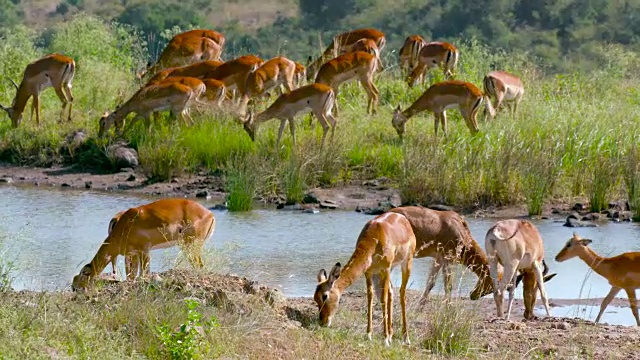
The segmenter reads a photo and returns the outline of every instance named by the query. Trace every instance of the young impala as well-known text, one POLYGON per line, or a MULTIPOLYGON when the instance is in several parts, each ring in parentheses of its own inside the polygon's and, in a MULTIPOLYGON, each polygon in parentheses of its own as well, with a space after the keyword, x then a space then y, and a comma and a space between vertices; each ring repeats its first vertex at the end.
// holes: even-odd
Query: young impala
POLYGON ((202 268, 203 264, 201 256, 201 251, 204 244, 211 236, 215 228, 215 220, 211 211, 194 201, 186 199, 163 199, 148 204, 128 209, 116 219, 112 229, 92 260, 81 269, 79 274, 74 277, 72 283, 72 289, 77 290, 87 288, 92 280, 104 270, 107 265, 120 255, 125 255, 125 260, 127 279, 136 278, 139 268, 137 264, 141 264, 141 273, 145 276, 149 276, 150 250, 171 247, 178 244, 191 253, 187 256, 193 266, 202 268))
POLYGON ((404 343, 410 344, 406 316, 406 289, 411 272, 413 255, 415 250, 416 240, 409 222, 403 215, 394 213, 384 213, 366 223, 358 238, 355 251, 342 270, 341 263, 336 263, 328 276, 325 270, 321 269, 318 274, 318 283, 314 295, 314 299, 319 309, 319 323, 323 326, 330 326, 334 315, 337 310, 341 296, 345 290, 364 274, 366 280, 368 317, 367 326, 368 338, 372 339, 373 302, 374 290, 373 276, 377 275, 380 280, 377 286, 381 290, 380 299, 382 310, 383 328, 386 346, 390 345, 393 333, 392 322, 393 297, 391 293, 391 281, 390 274, 393 267, 400 265, 402 272, 402 281, 400 291, 400 300, 402 316, 402 330, 404 343))
POLYGON ((115 124, 117 128, 124 130, 124 119, 130 112, 135 112, 136 116, 131 123, 131 124, 141 117, 145 119, 147 129, 150 125, 150 117, 152 113, 170 109, 172 113, 185 123, 193 123, 189 115, 189 109, 193 101, 198 102, 200 97, 206 92, 206 86, 201 80, 189 77, 172 77, 142 88, 138 91, 126 102, 120 106, 112 113, 105 113, 99 122, 99 129, 98 136, 101 137, 115 124))
MULTIPOLYGON (((378 61, 375 55, 360 51, 355 52, 347 53, 329 61, 323 65, 318 72, 315 82, 325 84, 333 88, 337 95, 340 86, 344 83, 358 79, 367 92, 368 100, 367 113, 376 114, 377 109, 379 92, 373 82, 373 74, 376 72, 378 61)), ((335 110, 338 117, 338 107, 336 102, 335 110)))
POLYGON ((603 300, 601 304, 600 310, 595 320, 595 324, 599 322, 607 306, 620 291, 624 289, 627 295, 632 313, 635 318, 637 326, 640 326, 640 317, 638 311, 636 295, 636 289, 640 288, 640 252, 628 252, 612 257, 603 257, 594 252, 588 245, 593 241, 589 239, 583 239, 573 232, 573 237, 567 242, 565 246, 556 256, 556 261, 561 262, 577 256, 583 261, 596 273, 606 278, 611 286, 611 290, 603 300))
POLYGON ((409 87, 413 87, 416 80, 424 74, 426 74, 433 68, 440 66, 445 74, 446 78, 449 79, 453 76, 453 71, 457 64, 459 57, 459 50, 453 45, 446 42, 431 42, 424 45, 419 52, 417 65, 413 67, 412 71, 407 80, 409 87))
POLYGON ((353 44, 361 39, 372 39, 376 44, 379 52, 381 53, 386 44, 385 34, 375 29, 365 28, 363 29, 358 29, 336 35, 332 40, 331 44, 329 45, 320 57, 313 61, 311 55, 308 59, 307 70, 307 80, 311 81, 316 77, 318 69, 327 61, 338 56, 342 51, 342 49, 353 44))
POLYGON ((75 63, 72 58, 58 54, 50 54, 39 59, 27 65, 23 75, 23 78, 19 86, 11 80, 16 89, 16 94, 11 107, 5 107, 0 105, 7 113, 11 120, 13 128, 17 128, 21 122, 24 110, 29 99, 33 97, 31 109, 31 119, 33 116, 33 112, 36 111, 36 125, 40 126, 40 93, 45 89, 49 87, 53 87, 62 104, 61 117, 63 117, 67 104, 69 104, 69 110, 67 120, 71 122, 71 115, 73 103, 73 97, 71 92, 72 82, 75 72, 75 63))
POLYGON ((484 95, 481 90, 471 83, 453 80, 433 84, 427 90, 407 109, 402 112, 399 105, 394 112, 392 124, 401 139, 402 139, 405 132, 406 122, 413 116, 420 112, 427 110, 434 113, 435 117, 434 123, 436 137, 438 132, 438 125, 441 124, 446 137, 447 132, 447 125, 446 110, 455 108, 459 109, 471 133, 476 133, 479 131, 476 117, 482 103, 484 95))
POLYGON ((492 120, 495 116, 495 113, 499 110, 503 101, 510 105, 512 116, 515 116, 516 111, 524 93, 524 87, 522 81, 517 77, 504 71, 492 71, 485 76, 483 80, 484 92, 487 99, 487 104, 490 104, 492 96, 494 98, 494 102, 492 106, 493 110, 488 107, 485 111, 483 119, 486 120, 488 114, 492 120))
MULTIPOLYGON (((508 285, 515 282, 519 270, 529 270, 534 273, 536 281, 547 315, 550 316, 548 299, 544 288, 543 273, 544 248, 542 238, 536 227, 528 221, 513 219, 499 221, 486 232, 485 245, 490 266, 490 270, 494 286, 494 298, 496 305, 497 316, 502 317, 504 292, 508 285), (498 268, 498 263, 504 267, 503 277, 499 281, 498 268)), ((515 292, 515 285, 509 289, 509 299, 507 309, 506 319, 509 320, 515 292)))
POLYGON ((417 35, 409 35, 405 40, 403 45, 399 51, 399 60, 401 72, 405 77, 409 75, 410 71, 415 68, 418 64, 419 56, 421 50, 427 43, 421 36, 417 35))
POLYGON ((308 109, 318 118, 323 128, 323 134, 321 144, 324 144, 330 126, 333 135, 337 122, 331 113, 336 100, 334 90, 329 86, 322 84, 315 83, 298 88, 288 93, 283 94, 268 108, 254 117, 253 113, 249 113, 248 118, 244 123, 244 127, 252 140, 255 141, 255 135, 258 125, 266 121, 276 118, 281 121, 276 144, 276 149, 278 147, 287 121, 288 121, 294 144, 296 143, 295 128, 294 118, 298 113, 308 109))

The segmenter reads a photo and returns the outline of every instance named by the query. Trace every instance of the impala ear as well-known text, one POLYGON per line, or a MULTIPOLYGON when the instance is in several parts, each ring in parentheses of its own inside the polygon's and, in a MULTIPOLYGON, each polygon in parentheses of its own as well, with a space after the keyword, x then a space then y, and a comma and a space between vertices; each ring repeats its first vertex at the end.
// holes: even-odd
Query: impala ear
POLYGON ((592 240, 588 239, 581 239, 580 242, 582 245, 587 246, 591 243, 592 243, 592 240))
POLYGON ((323 269, 322 269, 318 272, 317 277, 318 283, 322 283, 322 282, 326 281, 327 277, 327 274, 325 270, 323 269))
POLYGON ((18 85, 17 85, 13 79, 9 79, 16 89, 17 92, 19 89, 18 85))
POLYGON ((336 281, 339 277, 341 273, 341 266, 340 262, 337 262, 332 269, 329 276, 329 282, 332 283, 336 281))

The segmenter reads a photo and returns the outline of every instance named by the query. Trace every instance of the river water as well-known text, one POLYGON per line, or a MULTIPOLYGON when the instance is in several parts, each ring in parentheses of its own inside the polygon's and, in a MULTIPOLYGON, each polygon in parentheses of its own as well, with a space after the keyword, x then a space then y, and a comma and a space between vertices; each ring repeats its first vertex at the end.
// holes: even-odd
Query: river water
MULTIPOLYGON (((0 232, 1 258, 13 264, 13 285, 15 289, 56 290, 68 288, 72 278, 91 259, 106 236, 110 219, 117 211, 149 202, 154 199, 114 193, 4 186, 0 190, 0 232)), ((226 271, 251 278, 280 289, 286 296, 312 296, 316 282, 316 274, 320 268, 328 269, 338 261, 346 263, 352 252, 358 235, 364 224, 373 217, 350 211, 325 211, 315 214, 270 210, 256 210, 246 213, 233 213, 213 210, 217 223, 214 234, 207 244, 206 261, 226 271)), ((591 272, 584 262, 576 258, 560 263, 552 260, 574 231, 593 240, 591 247, 600 254, 609 256, 628 251, 640 251, 640 225, 628 223, 606 223, 596 228, 569 229, 552 220, 533 221, 539 229, 545 242, 546 258, 552 272, 559 274, 545 286, 551 299, 603 298, 611 288, 605 279, 591 272)), ((174 265, 178 248, 152 251, 151 271, 162 271, 174 265)), ((415 259, 409 288, 423 290, 431 259, 415 259)), ((476 219, 467 217, 474 238, 484 247, 484 235, 496 219, 476 219)), ((455 290, 466 296, 477 279, 475 275, 465 273, 459 266, 455 290)), ((400 283, 399 269, 393 275, 395 285, 400 283)), ((443 291, 440 277, 433 292, 443 291)), ((355 288, 365 288, 363 279, 355 284, 355 288)), ((119 258, 119 268, 123 271, 123 260, 119 258)), ((623 290, 618 296, 627 297, 623 290)), ((205 206, 213 205, 202 201, 205 206)))

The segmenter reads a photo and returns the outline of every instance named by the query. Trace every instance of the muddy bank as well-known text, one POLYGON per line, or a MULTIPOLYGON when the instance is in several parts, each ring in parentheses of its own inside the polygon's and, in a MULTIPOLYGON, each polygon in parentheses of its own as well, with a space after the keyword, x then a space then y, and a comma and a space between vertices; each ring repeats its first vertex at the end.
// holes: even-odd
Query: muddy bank
MULTIPOLYGON (((101 173, 78 169, 74 167, 53 167, 49 168, 21 167, 0 163, 0 185, 31 186, 70 189, 89 189, 94 191, 121 192, 147 196, 205 198, 215 203, 224 203, 226 194, 223 187, 224 183, 221 177, 201 172, 178 177, 166 182, 151 182, 142 172, 132 169, 125 169, 116 173, 101 173)), ((355 181, 350 184, 328 188, 315 188, 307 190, 320 202, 327 202, 327 206, 347 210, 376 209, 379 204, 401 205, 400 193, 389 180, 384 178, 375 180, 355 181)), ((443 206, 442 209, 451 209, 472 217, 493 217, 497 218, 526 217, 527 213, 526 204, 501 207, 483 207, 462 208, 443 206)), ((543 216, 563 216, 570 213, 575 203, 585 203, 585 198, 551 200, 544 207, 543 216)), ((264 206, 273 207, 284 200, 281 196, 274 198, 257 198, 255 202, 264 206)))
MULTIPOLYGON (((103 280, 90 291, 75 293, 70 291, 49 293, 13 292, 8 295, 11 300, 29 305, 35 298, 50 297, 62 297, 65 303, 50 311, 66 311, 64 307, 89 306, 95 311, 109 311, 131 300, 153 303, 192 298, 205 308, 215 309, 222 328, 232 329, 239 323, 251 323, 252 328, 242 337, 233 340, 248 342, 239 351, 250 351, 249 356, 259 354, 261 358, 301 358, 320 354, 339 341, 341 351, 330 358, 386 358, 392 354, 382 353, 381 315, 378 303, 374 305, 374 344, 366 340, 366 295, 362 292, 347 291, 343 296, 331 329, 318 328, 316 320, 318 311, 312 298, 286 298, 276 289, 269 288, 249 279, 232 275, 209 274, 186 270, 171 270, 154 276, 150 279, 125 282, 103 280)), ((452 358, 480 358, 503 359, 515 355, 519 358, 589 358, 598 359, 621 358, 636 358, 637 344, 640 329, 636 327, 597 325, 585 320, 553 317, 524 322, 522 317, 523 307, 521 300, 517 300, 510 321, 494 319, 495 310, 493 301, 489 296, 477 301, 456 298, 448 309, 440 298, 434 296, 424 308, 418 305, 419 293, 409 290, 408 295, 408 316, 411 345, 400 345, 400 310, 398 301, 394 302, 394 320, 395 333, 391 351, 404 358, 427 358, 434 353, 423 345, 433 337, 434 325, 443 320, 443 313, 455 316, 452 326, 470 324, 470 346, 466 353, 452 358), (462 312, 464 316, 455 315, 462 312)), ((552 306, 582 303, 599 304, 599 298, 578 301, 551 299, 552 306)), ((223 332, 214 337, 216 342, 225 342, 223 332)), ((625 306, 624 302, 616 300, 616 306, 625 306)))

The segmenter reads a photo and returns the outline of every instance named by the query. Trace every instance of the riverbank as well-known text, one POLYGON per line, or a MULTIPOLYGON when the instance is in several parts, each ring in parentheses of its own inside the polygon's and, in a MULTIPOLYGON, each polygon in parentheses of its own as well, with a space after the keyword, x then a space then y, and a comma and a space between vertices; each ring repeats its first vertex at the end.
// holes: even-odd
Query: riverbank
POLYGON ((331 328, 320 328, 316 325, 317 309, 311 298, 286 298, 278 291, 234 275, 222 275, 182 270, 172 270, 150 279, 131 282, 99 282, 94 289, 87 292, 6 292, 0 314, 0 353, 9 358, 32 358, 63 359, 72 358, 131 359, 140 358, 163 359, 191 355, 195 358, 249 358, 272 359, 329 358, 407 359, 442 358, 511 359, 515 357, 533 359, 550 357, 606 359, 615 358, 632 358, 637 353, 637 341, 640 331, 637 327, 595 325, 587 321, 563 318, 549 318, 523 322, 521 300, 517 300, 510 322, 493 320, 495 309, 490 296, 476 301, 462 299, 446 304, 435 296, 425 308, 418 308, 419 293, 408 291, 408 314, 411 345, 401 345, 399 340, 401 331, 399 304, 395 301, 394 320, 394 342, 390 348, 384 348, 381 334, 379 304, 374 307, 374 337, 372 343, 366 339, 366 295, 362 292, 346 292, 331 328))
MULTIPOLYGON (((127 193, 144 196, 157 197, 170 197, 205 198, 215 203, 224 204, 227 194, 224 190, 223 179, 219 176, 208 174, 203 172, 179 176, 164 182, 151 182, 141 171, 128 168, 116 173, 103 173, 81 170, 73 166, 54 166, 49 168, 17 166, 0 162, 0 185, 33 186, 40 187, 127 193)), ((351 184, 327 188, 318 188, 308 189, 307 193, 312 195, 321 203, 335 204, 336 208, 349 211, 375 208, 381 203, 401 205, 400 191, 386 177, 374 180, 362 181, 353 181, 351 184)), ((459 207, 436 204, 431 204, 443 209, 449 208, 468 216, 500 218, 527 217, 527 204, 498 207, 494 206, 483 207, 459 207)), ((556 214, 570 214, 576 203, 586 203, 587 199, 582 197, 567 199, 551 199, 543 207, 542 216, 550 217, 556 214)), ((262 206, 273 207, 284 202, 285 198, 276 196, 269 198, 258 198, 254 201, 262 206)), ((320 206, 320 204, 311 204, 311 206, 320 206)))

